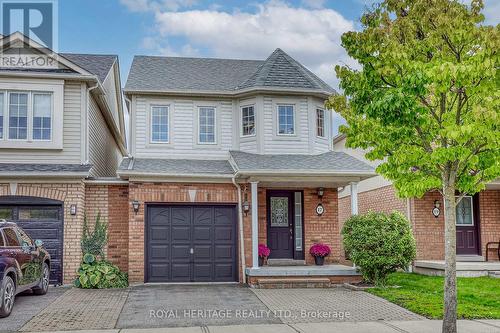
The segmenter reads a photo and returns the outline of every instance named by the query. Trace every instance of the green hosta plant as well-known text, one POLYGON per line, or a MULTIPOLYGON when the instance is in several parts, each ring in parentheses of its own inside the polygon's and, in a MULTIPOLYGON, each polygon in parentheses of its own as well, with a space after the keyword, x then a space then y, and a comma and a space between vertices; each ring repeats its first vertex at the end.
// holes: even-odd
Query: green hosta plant
POLYGON ((363 215, 355 215, 348 219, 344 225, 342 233, 345 251, 349 254, 350 259, 358 266, 363 276, 364 280, 379 285, 385 285, 387 276, 398 269, 404 269, 409 266, 416 256, 416 246, 409 222, 404 215, 398 212, 394 212, 388 215, 383 213, 370 212, 363 215))
POLYGON ((83 261, 78 271, 78 275, 74 282, 74 285, 79 288, 90 289, 119 288, 124 288, 128 286, 128 278, 127 274, 120 271, 118 267, 107 261, 103 260, 98 261, 94 255, 86 253, 83 258, 83 261))

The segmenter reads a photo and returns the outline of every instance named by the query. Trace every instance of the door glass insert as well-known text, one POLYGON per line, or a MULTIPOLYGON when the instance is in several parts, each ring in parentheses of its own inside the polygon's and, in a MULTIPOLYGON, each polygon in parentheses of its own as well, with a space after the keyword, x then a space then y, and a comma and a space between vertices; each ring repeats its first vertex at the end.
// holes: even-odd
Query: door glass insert
POLYGON ((472 197, 468 196, 463 198, 462 199, 458 204, 456 207, 456 224, 462 226, 471 226, 474 224, 473 221, 472 197))
POLYGON ((302 193, 300 192, 295 192, 294 194, 295 216, 295 250, 298 251, 302 251, 302 193))
POLYGON ((270 197, 271 220, 271 227, 288 227, 289 223, 288 208, 288 197, 270 197))

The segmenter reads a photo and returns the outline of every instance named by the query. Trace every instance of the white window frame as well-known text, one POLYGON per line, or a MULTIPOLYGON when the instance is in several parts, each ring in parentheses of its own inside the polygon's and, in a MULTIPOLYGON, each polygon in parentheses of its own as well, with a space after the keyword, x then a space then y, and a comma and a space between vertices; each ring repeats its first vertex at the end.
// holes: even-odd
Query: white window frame
POLYGON ((250 104, 248 105, 244 105, 240 107, 240 137, 255 137, 257 132, 256 113, 255 108, 255 104, 250 104), (246 108, 251 108, 249 107, 253 108, 254 128, 254 133, 252 134, 244 134, 243 121, 243 109, 246 108))
POLYGON ((166 104, 151 104, 149 107, 149 143, 152 144, 169 144, 170 142, 171 127, 170 124, 170 105, 166 104), (165 141, 154 141, 153 138, 153 108, 166 108, 167 110, 167 140, 165 141))
POLYGON ((321 138, 326 138, 326 133, 327 129, 326 124, 326 113, 325 109, 319 108, 317 107, 315 111, 316 115, 316 137, 321 138), (319 112, 323 113, 322 114, 322 122, 323 120, 322 127, 322 135, 318 135, 320 134, 318 133, 320 128, 318 125, 319 118, 318 113, 319 112))
MULTIPOLYGON (((456 222, 456 226, 461 226, 461 227, 465 226, 468 227, 475 226, 474 215, 474 202, 473 197, 469 195, 470 196, 464 196, 462 199, 462 200, 466 198, 470 199, 471 207, 471 224, 457 224, 456 222)), ((455 214, 456 212, 457 206, 456 208, 455 206, 455 214)), ((457 222, 457 220, 455 217, 455 221, 457 222)), ((458 198, 458 196, 455 197, 458 198)))
POLYGON ((14 79, 8 78, 0 78, 0 93, 4 93, 4 128, 3 137, 0 141, 0 149, 4 148, 9 149, 34 149, 63 150, 64 106, 64 80, 42 79, 37 79, 36 82, 32 79, 24 79, 18 78, 14 79), (28 118, 27 139, 9 139, 8 135, 9 125, 9 114, 8 110, 9 106, 10 92, 20 92, 29 94, 28 109, 28 118), (32 93, 51 94, 51 140, 33 140, 32 130, 33 114, 32 93))
POLYGON ((217 122, 217 108, 216 106, 208 105, 198 105, 197 108, 197 139, 196 141, 198 145, 208 145, 212 146, 218 144, 218 140, 217 135, 218 137, 217 122), (200 120, 201 114, 200 109, 205 108, 213 109, 214 115, 213 119, 214 119, 213 129, 214 131, 214 141, 212 142, 202 142, 200 139, 201 130, 200 124, 200 120))
POLYGON ((0 139, 0 143, 35 143, 42 142, 51 143, 54 139, 54 118, 55 114, 54 109, 54 94, 52 91, 30 90, 19 90, 1 90, 0 93, 4 97, 3 110, 3 129, 2 136, 0 139), (27 116, 26 139, 11 139, 9 135, 10 125, 10 95, 14 93, 27 94, 27 116), (50 95, 50 139, 34 139, 33 134, 34 99, 33 95, 50 95))
POLYGON ((3 122, 2 127, 0 130, 0 141, 2 141, 6 139, 5 137, 7 133, 6 129, 7 120, 7 116, 5 113, 6 107, 5 107, 7 96, 6 98, 7 94, 5 91, 0 91, 0 95, 4 96, 3 97, 3 104, 1 107, 3 122))
POLYGON ((276 107, 276 135, 279 136, 290 137, 297 136, 297 130, 296 121, 297 123, 296 116, 296 111, 295 106, 294 104, 284 103, 278 103, 276 107), (285 107, 283 106, 288 106, 292 107, 293 122, 293 126, 294 132, 290 134, 285 133, 285 134, 280 133, 280 129, 279 112, 280 107, 285 107))
MULTIPOLYGON (((53 106, 54 100, 53 95, 54 94, 41 91, 32 91, 30 97, 31 101, 30 106, 31 104, 31 115, 28 116, 28 125, 32 124, 29 127, 29 137, 31 137, 33 141, 42 142, 48 142, 52 141, 53 131, 54 131, 53 127, 54 111, 54 104, 53 106), (37 95, 49 95, 50 97, 50 139, 33 139, 34 124, 34 96, 37 95)), ((28 109, 29 111, 29 107, 28 105, 28 109)))

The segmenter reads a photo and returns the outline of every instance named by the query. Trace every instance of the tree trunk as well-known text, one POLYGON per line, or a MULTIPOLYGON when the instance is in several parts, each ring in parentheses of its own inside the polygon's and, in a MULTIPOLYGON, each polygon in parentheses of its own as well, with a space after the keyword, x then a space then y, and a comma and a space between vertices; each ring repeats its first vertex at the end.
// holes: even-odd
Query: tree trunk
POLYGON ((444 295, 444 314, 442 330, 443 333, 457 333, 457 297, 456 274, 456 204, 454 179, 450 180, 449 177, 444 183, 443 190, 445 197, 444 196, 445 224, 445 272, 444 295))

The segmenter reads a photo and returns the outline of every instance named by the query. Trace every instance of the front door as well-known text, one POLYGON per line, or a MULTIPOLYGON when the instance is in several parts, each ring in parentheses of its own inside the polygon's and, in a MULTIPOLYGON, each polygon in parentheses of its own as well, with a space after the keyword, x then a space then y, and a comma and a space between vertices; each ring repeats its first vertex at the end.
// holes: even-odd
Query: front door
POLYGON ((270 258, 281 258, 294 259, 294 253, 293 248, 294 240, 294 235, 293 192, 291 191, 267 191, 267 222, 268 230, 267 234, 268 238, 268 245, 271 251, 270 258))
POLYGON ((456 234, 457 254, 462 255, 479 255, 479 216, 477 200, 477 196, 474 197, 470 196, 465 196, 458 204, 456 208, 456 234))

